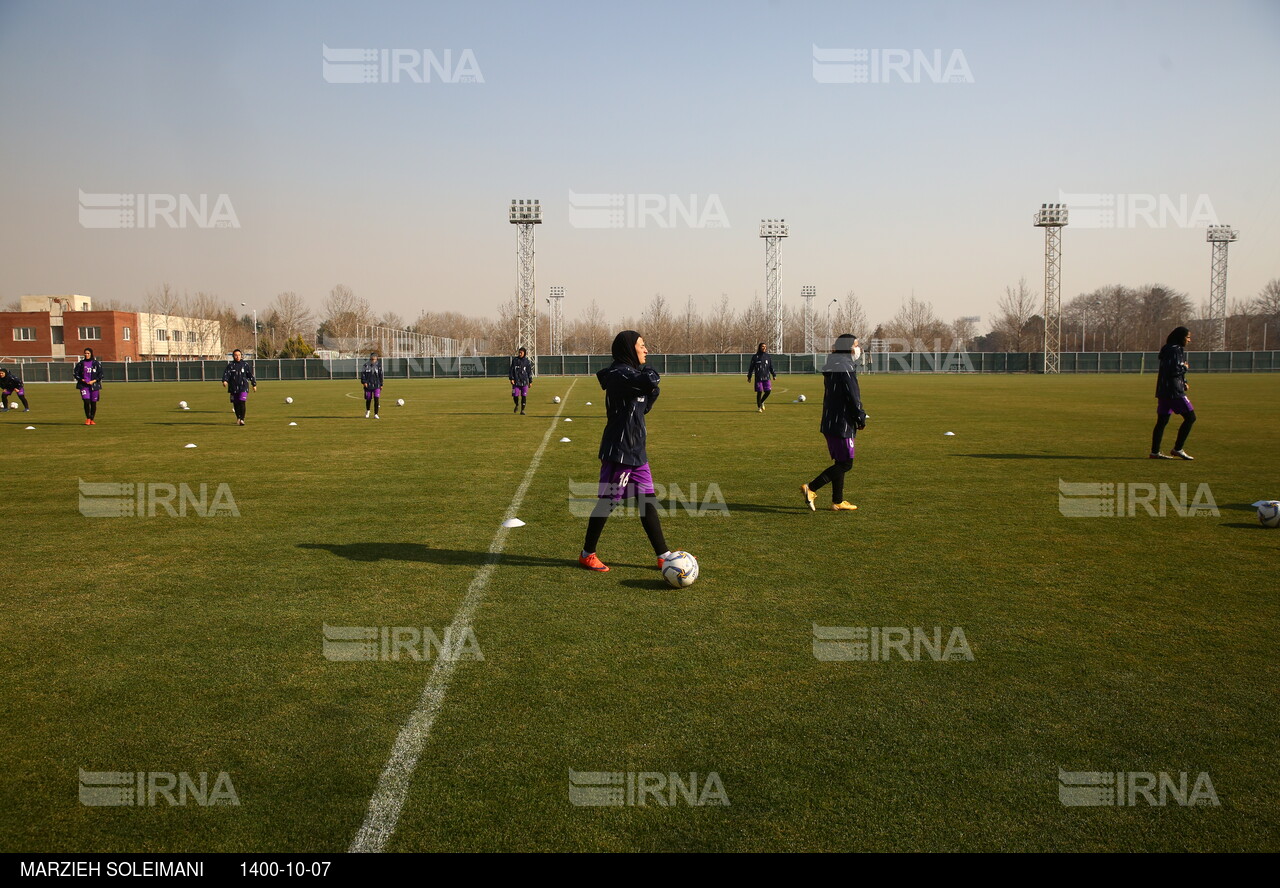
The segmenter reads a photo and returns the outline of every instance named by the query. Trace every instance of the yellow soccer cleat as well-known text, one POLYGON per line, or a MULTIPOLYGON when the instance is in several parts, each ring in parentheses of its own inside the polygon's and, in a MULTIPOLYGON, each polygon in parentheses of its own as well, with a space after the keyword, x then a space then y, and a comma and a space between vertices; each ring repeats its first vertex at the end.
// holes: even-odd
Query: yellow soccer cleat
POLYGON ((846 501, 831 505, 831 511, 854 511, 858 509, 857 506, 846 501))

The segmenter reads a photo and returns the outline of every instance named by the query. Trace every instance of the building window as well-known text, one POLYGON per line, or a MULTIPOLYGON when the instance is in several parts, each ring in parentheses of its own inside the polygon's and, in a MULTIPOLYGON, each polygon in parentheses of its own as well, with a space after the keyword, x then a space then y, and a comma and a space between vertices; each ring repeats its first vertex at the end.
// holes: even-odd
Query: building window
POLYGON ((18 327, 13 330, 14 341, 36 341, 36 328, 30 327, 18 327))
POLYGON ((78 328, 78 336, 81 341, 92 340, 101 340, 101 327, 95 326, 82 326, 78 328))
POLYGON ((131 341, 131 329, 127 326, 122 328, 122 337, 124 341, 131 341))
POLYGON ((51 326, 51 340, 53 345, 64 345, 64 327, 59 325, 60 326, 51 326))
POLYGON ((187 331, 187 341, 190 343, 195 343, 197 340, 195 331, 187 331))
POLYGON ((173 330, 173 342, 182 342, 182 331, 178 330, 173 330))
POLYGON ((164 329, 156 329, 154 332, 154 337, 156 341, 167 342, 168 340, 168 331, 164 329))

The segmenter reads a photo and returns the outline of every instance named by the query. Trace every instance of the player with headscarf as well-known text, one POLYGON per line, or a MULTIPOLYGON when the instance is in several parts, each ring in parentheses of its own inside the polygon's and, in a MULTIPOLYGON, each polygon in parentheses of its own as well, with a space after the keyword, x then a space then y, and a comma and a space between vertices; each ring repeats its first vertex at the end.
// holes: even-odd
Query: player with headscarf
POLYGON ((1179 326, 1170 333, 1159 354, 1159 366, 1156 390, 1157 406, 1157 419, 1152 435, 1150 459, 1171 459, 1175 457, 1185 460, 1194 460, 1183 448, 1196 420, 1195 409, 1186 394, 1189 387, 1184 377, 1189 366, 1184 349, 1191 342, 1191 334, 1187 327, 1179 326), (1171 456, 1163 454, 1160 449, 1165 428, 1174 412, 1183 417, 1171 456))
POLYGON ((820 431, 824 436, 833 464, 808 483, 800 485, 805 505, 812 511, 816 511, 815 502, 818 490, 830 482, 832 490, 832 511, 853 511, 858 507, 844 500, 844 477, 852 467, 855 454, 855 439, 857 431, 865 428, 867 415, 863 409, 855 366, 855 356, 859 351, 857 337, 851 334, 842 334, 837 338, 822 370, 824 381, 824 398, 820 431))
POLYGON ((756 394, 757 410, 760 414, 764 412, 764 403, 772 392, 771 378, 776 378, 776 372, 773 367, 767 351, 767 343, 759 342, 757 351, 752 357, 747 374, 748 381, 754 380, 754 386, 756 394))
POLYGON ((610 570, 595 554, 599 539, 610 514, 623 498, 637 498, 640 519, 657 559, 659 570, 671 553, 665 542, 646 449, 647 438, 646 417, 659 395, 660 374, 646 364, 647 348, 639 333, 629 330, 618 333, 612 344, 613 364, 595 374, 605 394, 606 423, 598 455, 601 462, 597 503, 589 520, 582 551, 578 560, 581 567, 601 572, 610 570))

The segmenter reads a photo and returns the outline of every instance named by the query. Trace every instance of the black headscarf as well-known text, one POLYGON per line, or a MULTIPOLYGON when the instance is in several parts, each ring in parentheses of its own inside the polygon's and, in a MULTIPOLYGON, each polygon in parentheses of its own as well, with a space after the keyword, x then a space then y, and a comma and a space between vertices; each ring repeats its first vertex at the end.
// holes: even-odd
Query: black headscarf
POLYGON ((1166 345, 1184 345, 1186 338, 1190 331, 1186 326, 1179 326, 1170 333, 1166 341, 1166 345))
POLYGON ((831 351, 821 372, 830 372, 849 373, 855 371, 852 352, 857 338, 852 334, 847 333, 839 335, 833 343, 831 351))
POLYGON ((628 330, 618 333, 613 341, 611 348, 612 356, 616 362, 624 363, 637 369, 641 366, 637 355, 635 345, 642 335, 635 331, 628 330))

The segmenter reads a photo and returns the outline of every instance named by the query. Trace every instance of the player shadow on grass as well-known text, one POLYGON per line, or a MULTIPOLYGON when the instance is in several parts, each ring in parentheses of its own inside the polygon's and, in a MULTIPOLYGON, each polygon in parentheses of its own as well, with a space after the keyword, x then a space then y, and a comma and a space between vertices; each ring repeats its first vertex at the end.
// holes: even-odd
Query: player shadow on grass
MULTIPOLYGON (((417 543, 401 542, 361 542, 345 544, 299 543, 298 548, 323 550, 352 561, 375 562, 382 560, 431 563, 447 565, 464 565, 479 566, 491 561, 500 565, 543 567, 578 567, 575 552, 559 557, 551 557, 519 554, 506 552, 496 556, 484 551, 457 550, 436 548, 417 543)), ((631 564, 619 564, 615 566, 641 568, 645 565, 631 564)))
POLYGON ((768 513, 779 513, 786 514, 796 512, 809 512, 810 510, 804 505, 788 506, 768 504, 748 503, 726 503, 724 511, 731 515, 734 511, 768 513))
POLYGON ((1122 461, 1135 460, 1147 460, 1149 456, 1095 456, 1071 454, 1033 453, 972 453, 968 454, 949 454, 953 457, 993 459, 1011 459, 1078 460, 1118 460, 1122 461))

